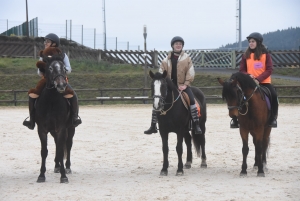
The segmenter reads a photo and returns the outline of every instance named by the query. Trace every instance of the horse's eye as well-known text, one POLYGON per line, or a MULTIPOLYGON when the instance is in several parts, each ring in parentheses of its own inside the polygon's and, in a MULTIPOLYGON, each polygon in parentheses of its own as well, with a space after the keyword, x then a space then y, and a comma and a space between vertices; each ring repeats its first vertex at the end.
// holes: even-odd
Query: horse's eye
POLYGON ((52 71, 54 69, 51 67, 49 67, 49 70, 52 71))

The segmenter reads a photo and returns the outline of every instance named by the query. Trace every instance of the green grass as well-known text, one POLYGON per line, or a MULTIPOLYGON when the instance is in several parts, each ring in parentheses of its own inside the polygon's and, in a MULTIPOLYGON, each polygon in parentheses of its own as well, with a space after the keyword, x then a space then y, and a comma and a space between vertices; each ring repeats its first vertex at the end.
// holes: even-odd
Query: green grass
MULTIPOLYGON (((86 60, 71 60, 72 72, 69 76, 69 82, 74 89, 92 89, 115 88, 144 88, 144 69, 140 66, 127 65, 123 64, 119 65, 111 64, 107 62, 101 62, 99 63, 86 60)), ((34 87, 36 85, 40 78, 36 73, 37 69, 35 66, 36 60, 32 59, 10 58, 1 58, 0 63, 0 90, 27 90, 34 87)), ((219 86, 217 78, 227 79, 231 76, 227 74, 217 73, 197 72, 192 86, 202 87, 209 86, 219 86)), ((128 91, 113 91, 111 92, 104 92, 102 96, 139 96, 143 95, 142 92, 128 91)), ((278 95, 300 95, 300 88, 286 88, 284 89, 278 89, 278 95)), ((300 82, 289 80, 272 78, 272 83, 275 85, 295 85, 300 86, 300 82)), ((300 69, 276 69, 274 72, 291 76, 295 76, 299 75, 300 69)), ((81 92, 77 92, 79 99, 89 99, 101 95, 96 92, 79 91, 81 92)), ((221 95, 221 89, 203 89, 203 92, 207 95, 221 95)), ((6 93, 0 92, 0 100, 8 100, 13 99, 12 92, 6 93)), ((17 100, 27 100, 28 98, 26 91, 17 95, 17 100)), ((296 99, 282 99, 281 102, 292 103, 300 103, 300 100, 296 99)), ((220 103, 224 103, 222 99, 218 100, 209 100, 209 102, 220 103)), ((95 104, 98 102, 82 102, 79 104, 95 104)), ((124 102, 104 102, 107 104, 126 103, 124 102)), ((147 86, 150 87, 150 78, 149 76, 147 86)), ((13 105, 11 104, 1 103, 0 105, 13 105)), ((142 103, 142 101, 135 101, 135 103, 142 103)), ((157 68, 151 71, 157 72, 157 68)), ((132 103, 132 101, 126 101, 132 103)))

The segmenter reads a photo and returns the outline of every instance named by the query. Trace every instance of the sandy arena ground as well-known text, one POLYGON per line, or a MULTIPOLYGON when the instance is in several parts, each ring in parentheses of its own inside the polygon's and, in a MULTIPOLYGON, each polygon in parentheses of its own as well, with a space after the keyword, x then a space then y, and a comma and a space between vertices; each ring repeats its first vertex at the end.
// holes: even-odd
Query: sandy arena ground
MULTIPOLYGON (((27 107, 0 107, 0 153, 1 157, 0 170, 0 200, 8 201, 13 200, 29 201, 36 200, 71 200, 177 200, 286 200, 300 200, 300 105, 280 105, 279 111, 278 128, 272 130, 268 161, 268 171, 265 178, 256 177, 257 172, 252 169, 254 162, 254 148, 252 142, 252 137, 249 137, 248 173, 247 177, 239 177, 242 161, 242 144, 238 130, 229 128, 230 119, 227 115, 228 111, 225 105, 208 105, 208 115, 206 139, 207 163, 209 168, 205 169, 200 168, 200 159, 195 157, 191 169, 185 170, 184 176, 175 176, 177 168, 176 135, 171 132, 169 142, 169 174, 166 178, 159 175, 162 165, 162 158, 161 139, 159 134, 149 135, 144 135, 143 131, 150 127, 151 105, 121 105, 85 106, 80 108, 80 113, 83 123, 76 130, 71 158, 73 174, 68 175, 69 184, 60 184, 60 174, 53 173, 55 144, 52 137, 49 133, 46 183, 36 183, 41 163, 39 138, 36 129, 32 131, 22 126, 22 122, 28 114, 27 107)), ((185 144, 183 158, 186 159, 185 144)))

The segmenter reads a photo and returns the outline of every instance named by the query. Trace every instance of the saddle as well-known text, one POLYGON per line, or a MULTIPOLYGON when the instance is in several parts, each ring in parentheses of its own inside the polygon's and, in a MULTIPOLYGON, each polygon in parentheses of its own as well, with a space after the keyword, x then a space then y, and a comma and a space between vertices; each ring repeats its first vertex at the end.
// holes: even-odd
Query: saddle
POLYGON ((273 100, 272 99, 271 93, 269 89, 266 87, 262 85, 260 85, 259 89, 260 95, 261 93, 262 100, 265 100, 267 104, 268 110, 271 110, 271 104, 273 100))
MULTIPOLYGON (((183 91, 179 94, 181 94, 180 96, 183 103, 186 109, 189 110, 190 102, 190 100, 188 94, 185 92, 183 91)), ((200 105, 197 99, 195 99, 194 98, 197 109, 198 113, 198 117, 202 116, 201 115, 200 110, 200 105)))

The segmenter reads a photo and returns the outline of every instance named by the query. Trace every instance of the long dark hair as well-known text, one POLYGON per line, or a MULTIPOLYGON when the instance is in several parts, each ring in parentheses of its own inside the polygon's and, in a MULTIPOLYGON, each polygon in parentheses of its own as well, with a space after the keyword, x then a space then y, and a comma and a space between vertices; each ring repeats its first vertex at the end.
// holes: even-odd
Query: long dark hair
POLYGON ((254 53, 254 60, 259 60, 262 54, 264 54, 268 53, 268 51, 264 44, 263 45, 261 41, 256 40, 257 44, 256 48, 253 51, 249 46, 247 49, 245 53, 244 54, 245 58, 248 59, 250 58, 250 54, 253 53, 254 53))

